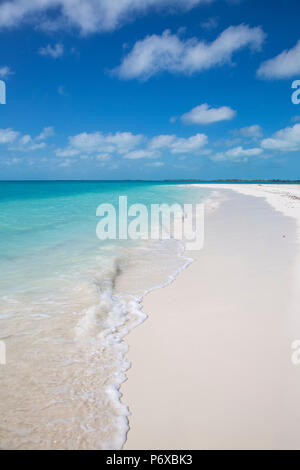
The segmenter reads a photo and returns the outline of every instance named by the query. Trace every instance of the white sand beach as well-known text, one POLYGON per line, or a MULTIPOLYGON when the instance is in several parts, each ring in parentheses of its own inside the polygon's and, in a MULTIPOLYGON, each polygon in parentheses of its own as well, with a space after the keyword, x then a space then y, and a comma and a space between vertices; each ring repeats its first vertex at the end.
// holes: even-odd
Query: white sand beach
POLYGON ((121 386, 122 402, 129 406, 131 414, 129 418, 130 429, 124 449, 300 449, 299 425, 300 367, 291 364, 292 342, 300 338, 299 281, 300 186, 274 185, 205 185, 214 189, 223 200, 213 211, 207 211, 205 222, 205 245, 203 251, 187 253, 195 260, 171 285, 153 292, 145 297, 142 308, 149 318, 125 338, 129 345, 128 359, 131 363, 127 381, 121 386))

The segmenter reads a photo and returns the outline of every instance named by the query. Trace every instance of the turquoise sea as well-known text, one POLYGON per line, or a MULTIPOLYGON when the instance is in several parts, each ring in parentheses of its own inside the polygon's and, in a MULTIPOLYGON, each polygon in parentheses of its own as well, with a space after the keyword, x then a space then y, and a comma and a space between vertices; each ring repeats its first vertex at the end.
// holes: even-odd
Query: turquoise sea
POLYGON ((119 449, 124 443, 128 429, 128 409, 121 399, 119 389, 129 365, 126 359, 126 333, 145 319, 140 303, 146 292, 170 282, 189 262, 183 253, 182 243, 174 240, 112 240, 100 241, 95 234, 98 220, 96 216, 97 207, 103 203, 110 203, 117 207, 119 196, 128 196, 128 204, 142 203, 148 207, 152 204, 199 203, 209 195, 208 191, 187 185, 146 182, 0 182, 0 340, 5 341, 7 353, 7 364, 0 367, 0 447, 15 449, 119 449))

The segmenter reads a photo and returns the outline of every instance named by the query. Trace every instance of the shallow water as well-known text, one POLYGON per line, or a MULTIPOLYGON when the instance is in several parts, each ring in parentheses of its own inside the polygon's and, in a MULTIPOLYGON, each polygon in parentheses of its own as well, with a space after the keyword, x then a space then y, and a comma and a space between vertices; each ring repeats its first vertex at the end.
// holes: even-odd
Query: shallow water
POLYGON ((119 389, 129 365, 126 359, 127 345, 123 340, 128 331, 145 319, 140 307, 141 299, 147 291, 170 282, 188 261, 182 254, 182 244, 174 240, 100 241, 96 235, 97 218, 96 209, 101 202, 117 205, 119 196, 127 195, 129 204, 142 203, 148 207, 153 203, 200 203, 209 192, 197 188, 181 187, 159 183, 93 182, 52 182, 0 183, 0 340, 5 341, 7 352, 7 365, 0 365, 0 447, 7 449, 117 449, 122 447, 128 430, 128 408, 120 400, 119 389))

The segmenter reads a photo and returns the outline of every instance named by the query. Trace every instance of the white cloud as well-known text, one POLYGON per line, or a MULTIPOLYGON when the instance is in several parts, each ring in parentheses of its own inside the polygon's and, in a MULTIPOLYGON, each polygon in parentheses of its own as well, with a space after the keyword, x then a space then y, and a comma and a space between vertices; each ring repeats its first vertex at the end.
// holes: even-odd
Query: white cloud
POLYGON ((113 71, 122 79, 132 79, 137 78, 145 80, 160 72, 165 71, 172 73, 181 73, 190 74, 207 70, 213 67, 220 66, 231 62, 234 53, 244 48, 249 47, 256 50, 260 49, 266 35, 260 27, 251 28, 246 25, 240 25, 238 26, 231 26, 220 34, 215 41, 208 43, 194 38, 185 40, 167 30, 160 36, 155 34, 135 43, 134 47, 124 59, 120 66, 113 71))
POLYGON ((26 147, 22 148, 18 148, 20 149, 18 150, 29 151, 39 150, 46 147, 46 144, 44 142, 38 143, 32 142, 31 144, 26 147))
POLYGON ((251 156, 255 156, 259 155, 263 153, 263 151, 261 148, 257 148, 245 149, 242 147, 238 147, 231 149, 226 152, 228 156, 229 156, 233 158, 246 157, 251 156))
POLYGON ((64 50, 64 48, 62 44, 58 43, 56 45, 52 46, 49 44, 45 47, 40 48, 38 52, 39 52, 40 55, 45 56, 49 56, 55 59, 59 57, 63 56, 64 50))
POLYGON ((40 134, 36 139, 37 140, 45 140, 49 138, 50 137, 54 136, 55 134, 54 128, 51 126, 47 127, 45 127, 40 134))
POLYGON ((55 135, 54 127, 50 126, 49 127, 45 127, 42 131, 38 136, 33 138, 29 135, 24 135, 18 140, 17 145, 13 148, 14 150, 25 151, 32 151, 41 149, 45 147, 46 147, 46 143, 44 141, 51 137, 55 135))
POLYGON ((206 20, 207 21, 202 22, 201 26, 203 29, 210 30, 217 28, 219 23, 219 18, 217 17, 211 17, 206 20))
POLYGON ((215 0, 83 0, 7 0, 1 2, 0 9, 0 28, 8 28, 15 27, 25 22, 50 30, 64 29, 72 27, 79 29, 82 34, 110 31, 115 29, 121 26, 125 23, 133 20, 136 16, 145 14, 151 10, 156 12, 162 9, 168 9, 173 12, 183 10, 189 10, 199 5, 213 2, 215 0))
POLYGON ((0 78, 7 79, 9 75, 12 75, 13 73, 10 68, 9 66, 3 66, 1 67, 0 68, 0 78))
POLYGON ((204 147, 207 144, 208 140, 207 136, 203 134, 195 134, 197 135, 187 138, 178 138, 172 143, 171 148, 171 153, 177 154, 184 153, 194 153, 198 151, 204 147))
POLYGON ((210 124, 222 121, 231 120, 236 116, 236 112, 229 107, 212 108, 209 105, 205 103, 194 108, 189 112, 185 114, 181 117, 182 121, 188 124, 210 124))
POLYGON ((204 134, 199 134, 199 133, 195 135, 188 138, 180 138, 174 135, 162 135, 152 138, 149 144, 149 148, 160 149, 166 149, 174 154, 189 153, 193 153, 197 152, 201 149, 207 144, 208 140, 207 136, 204 134))
POLYGON ((46 146, 45 142, 38 142, 37 139, 33 139, 30 135, 25 135, 21 137, 20 136, 19 140, 14 143, 10 148, 10 150, 17 151, 25 152, 28 151, 33 151, 41 149, 45 147, 47 147, 46 146))
POLYGON ((53 127, 48 127, 43 129, 43 130, 37 137, 33 138, 28 134, 23 135, 19 132, 9 128, 7 129, 0 129, 0 144, 7 145, 9 150, 18 151, 32 151, 40 149, 46 147, 44 140, 52 135, 54 135, 54 131, 53 127))
POLYGON ((292 127, 288 127, 277 132, 270 138, 264 139, 261 144, 262 148, 270 150, 274 150, 291 152, 300 150, 300 124, 296 124, 292 127))
POLYGON ((16 141, 19 136, 19 132, 13 130, 13 129, 8 128, 6 129, 0 129, 0 144, 10 144, 16 141))
POLYGON ((201 154, 208 153, 204 148, 208 141, 207 135, 199 133, 187 138, 181 138, 175 135, 162 135, 156 136, 150 139, 142 135, 135 135, 129 132, 117 132, 114 134, 104 134, 98 131, 93 133, 82 133, 68 138, 68 145, 63 148, 57 148, 55 152, 58 157, 68 158, 72 157, 79 158, 83 155, 90 156, 96 160, 101 161, 106 161, 110 159, 112 155, 116 155, 128 160, 149 159, 155 159, 161 157, 163 151, 172 154, 201 154))
POLYGON ((125 155, 124 156, 125 159, 132 159, 151 158, 156 158, 160 156, 160 153, 156 151, 154 151, 141 149, 139 150, 133 151, 125 155))
POLYGON ((170 147, 176 139, 177 137, 174 135, 160 135, 152 138, 150 142, 149 147, 155 149, 160 149, 168 147, 170 147))
POLYGON ((258 125, 251 125, 253 126, 244 127, 240 129, 238 129, 234 131, 234 135, 239 135, 243 137, 250 138, 260 138, 263 136, 263 132, 262 128, 258 125))
POLYGON ((118 132, 114 134, 104 134, 100 132, 90 133, 83 132, 83 133, 70 137, 69 138, 69 145, 64 149, 57 149, 56 154, 58 156, 65 157, 76 156, 81 154, 102 153, 110 154, 114 153, 121 154, 125 154, 136 148, 143 140, 143 135, 135 135, 129 132, 118 132))
POLYGON ((233 148, 225 152, 223 152, 216 154, 211 157, 212 160, 217 161, 224 161, 229 160, 239 162, 245 162, 247 161, 249 157, 258 156, 262 155, 264 151, 260 148, 244 149, 244 148, 240 146, 240 147, 233 148))
POLYGON ((56 150, 56 155, 60 157, 69 157, 78 156, 80 155, 80 151, 77 149, 73 149, 69 147, 68 147, 64 149, 59 148, 57 149, 56 150))
POLYGON ((292 77, 298 75, 300 72, 300 42, 299 40, 295 47, 289 50, 286 50, 274 58, 273 58, 262 63, 257 73, 260 78, 269 79, 283 79, 292 77))

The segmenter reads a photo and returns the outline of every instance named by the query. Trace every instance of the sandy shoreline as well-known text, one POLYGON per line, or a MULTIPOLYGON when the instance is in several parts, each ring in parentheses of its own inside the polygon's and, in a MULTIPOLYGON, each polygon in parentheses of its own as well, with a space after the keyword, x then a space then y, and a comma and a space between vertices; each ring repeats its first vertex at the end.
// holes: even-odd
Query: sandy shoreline
POLYGON ((150 317, 126 338, 130 348, 127 357, 132 364, 127 382, 122 385, 123 401, 130 409, 130 429, 124 449, 257 449, 300 448, 298 398, 300 391, 300 369, 291 364, 291 342, 300 338, 300 325, 297 293, 299 266, 299 186, 222 185, 217 185, 213 188, 225 195, 226 199, 215 212, 206 215, 205 246, 201 252, 188 252, 196 261, 168 287, 153 292, 144 299, 143 310, 150 317))

